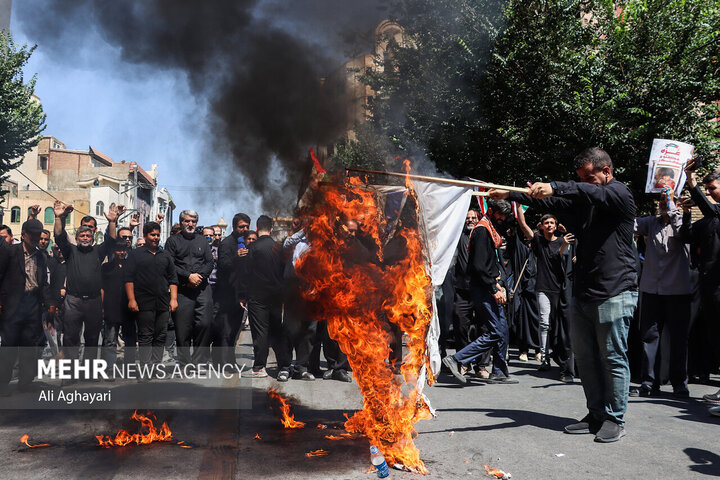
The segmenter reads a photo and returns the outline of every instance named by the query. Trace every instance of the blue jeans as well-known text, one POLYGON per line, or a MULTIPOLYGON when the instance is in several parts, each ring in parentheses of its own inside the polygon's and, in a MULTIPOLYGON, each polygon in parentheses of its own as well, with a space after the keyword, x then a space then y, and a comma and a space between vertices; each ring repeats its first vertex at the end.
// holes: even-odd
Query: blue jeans
POLYGON ((624 425, 624 415, 627 408, 630 378, 630 372, 627 354, 627 338, 630 323, 637 304, 638 294, 634 291, 625 291, 616 296, 600 302, 585 302, 573 298, 573 317, 570 327, 571 340, 589 411, 598 420, 610 420, 624 425))
POLYGON ((473 287, 471 293, 477 319, 487 322, 488 331, 476 339, 453 356, 460 364, 467 364, 489 351, 493 351, 493 375, 509 375, 505 358, 507 352, 509 331, 502 305, 497 304, 492 294, 484 288, 473 287))

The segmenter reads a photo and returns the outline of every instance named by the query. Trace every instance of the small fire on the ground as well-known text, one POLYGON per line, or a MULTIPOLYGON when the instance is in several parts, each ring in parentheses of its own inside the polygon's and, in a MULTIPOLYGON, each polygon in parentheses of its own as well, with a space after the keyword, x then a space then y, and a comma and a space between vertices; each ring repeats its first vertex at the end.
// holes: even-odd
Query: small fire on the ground
POLYGON ((511 475, 503 471, 490 466, 486 464, 484 466, 488 475, 493 476, 499 479, 507 479, 511 478, 511 475))
POLYGON ((144 414, 139 414, 136 410, 130 418, 140 422, 140 432, 132 434, 125 430, 120 430, 114 437, 101 435, 96 436, 100 446, 107 448, 117 446, 125 446, 133 443, 138 445, 145 444, 149 444, 153 442, 167 442, 172 440, 172 433, 165 421, 158 431, 155 426, 153 420, 158 421, 152 412, 147 412, 144 414))
POLYGON ((47 447, 51 445, 48 443, 32 445, 28 443, 29 438, 29 434, 23 434, 20 439, 20 443, 21 443, 31 448, 43 447, 47 447))
POLYGON ((259 433, 256 433, 254 437, 254 439, 259 440, 261 440, 261 435, 260 437, 259 433))
POLYGON ((345 439, 352 438, 352 434, 348 433, 343 433, 339 435, 325 435, 325 438, 331 440, 341 440, 345 439))
POLYGON ((294 414, 290 414, 290 405, 287 398, 283 398, 274 388, 268 388, 268 395, 272 398, 276 399, 280 402, 280 406, 282 417, 282 423, 285 429, 297 429, 305 427, 305 422, 296 421, 294 418, 294 414))
POLYGON ((328 451, 321 449, 317 449, 319 450, 310 451, 305 453, 305 456, 309 458, 324 456, 328 455, 330 453, 328 451))

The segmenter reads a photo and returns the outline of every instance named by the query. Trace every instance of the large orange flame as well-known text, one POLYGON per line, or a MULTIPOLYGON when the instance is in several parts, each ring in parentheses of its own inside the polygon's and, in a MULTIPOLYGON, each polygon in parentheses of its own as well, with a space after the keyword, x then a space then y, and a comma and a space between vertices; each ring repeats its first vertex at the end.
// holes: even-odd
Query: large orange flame
POLYGON ((280 402, 280 406, 282 417, 282 422, 283 426, 287 429, 297 429, 302 428, 306 425, 304 422, 296 421, 294 418, 294 414, 290 414, 290 405, 287 398, 283 398, 274 388, 269 388, 267 392, 270 397, 275 399, 280 402))
POLYGON ((43 447, 47 447, 51 445, 47 443, 43 444, 40 444, 32 445, 28 443, 29 438, 29 434, 23 434, 20 439, 20 443, 22 443, 31 448, 43 447))
POLYGON ((164 442, 172 440, 172 432, 164 421, 159 431, 155 428, 153 420, 157 420, 152 412, 146 412, 146 414, 139 414, 136 410, 130 418, 137 421, 141 424, 139 433, 131 434, 125 430, 120 430, 114 437, 99 435, 96 436, 100 446, 107 448, 115 446, 125 446, 133 443, 138 445, 147 444, 154 442, 164 442))
POLYGON ((344 265, 345 247, 339 237, 338 224, 349 219, 363 219, 363 233, 369 234, 377 245, 382 258, 382 243, 380 232, 387 226, 373 191, 365 188, 359 178, 351 177, 348 185, 324 184, 320 186, 309 214, 313 220, 306 230, 311 248, 296 264, 296 270, 309 287, 305 295, 310 304, 317 307, 313 313, 317 320, 325 320, 331 337, 337 341, 347 356, 355 378, 363 395, 363 408, 345 423, 346 431, 365 434, 372 443, 380 448, 389 464, 398 463, 418 472, 427 472, 413 441, 416 421, 430 416, 429 409, 419 394, 417 382, 421 367, 426 364, 426 334, 432 315, 430 299, 431 283, 426 271, 420 235, 417 229, 402 229, 400 234, 406 242, 407 256, 392 265, 373 263, 344 265), (395 324, 408 335, 407 349, 401 369, 409 394, 403 394, 401 382, 393 382, 393 370, 388 361, 390 350, 389 323, 395 324))

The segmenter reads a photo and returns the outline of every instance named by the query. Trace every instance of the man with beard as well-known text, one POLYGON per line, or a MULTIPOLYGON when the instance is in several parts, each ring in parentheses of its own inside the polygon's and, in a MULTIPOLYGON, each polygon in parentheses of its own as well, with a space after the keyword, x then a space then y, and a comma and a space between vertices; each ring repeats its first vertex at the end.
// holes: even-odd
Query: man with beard
POLYGON ((236 213, 232 220, 232 232, 226 238, 221 241, 218 249, 217 272, 217 284, 219 304, 219 334, 222 358, 213 360, 235 365, 236 361, 235 354, 235 342, 242 324, 245 308, 240 305, 248 300, 244 282, 247 272, 250 217, 244 213, 236 213))
POLYGON ((637 278, 633 237, 635 217, 635 204, 630 188, 614 179, 612 159, 604 150, 596 147, 587 149, 575 157, 574 167, 581 182, 537 182, 531 186, 529 195, 490 190, 491 198, 505 198, 537 208, 555 212, 560 216, 566 215, 577 240, 573 317, 570 334, 573 350, 580 374, 589 412, 580 422, 565 427, 565 432, 572 434, 595 434, 595 442, 607 443, 617 441, 625 435, 624 424, 629 392, 630 372, 627 354, 627 342, 629 326, 637 304, 637 278))
POLYGON ((212 362, 217 366, 223 363, 222 321, 219 311, 220 306, 219 293, 219 287, 217 283, 218 253, 220 242, 220 238, 215 236, 215 230, 213 226, 203 227, 202 232, 211 249, 213 261, 213 269, 208 279, 209 287, 212 293, 213 304, 211 328, 211 354, 212 362))
POLYGON ((141 365, 158 364, 162 361, 170 313, 178 309, 178 280, 174 262, 166 250, 159 249, 161 226, 155 222, 147 222, 143 227, 144 246, 132 250, 127 260, 127 267, 125 271, 125 291, 128 301, 128 309, 135 314, 137 321, 141 365))
POLYGON ((209 279, 214 267, 212 251, 206 239, 195 231, 199 215, 193 210, 184 210, 179 214, 183 229, 180 233, 169 237, 164 247, 174 262, 179 282, 178 295, 178 307, 173 316, 178 353, 178 361, 182 367, 188 364, 206 363, 209 358, 213 309, 212 291, 209 285, 209 279), (192 356, 190 352, 191 344, 193 348, 192 356))
POLYGON ((43 344, 42 312, 45 305, 52 314, 55 308, 50 303, 45 256, 40 253, 37 248, 42 229, 42 223, 32 218, 22 225, 20 244, 0 248, 0 334, 2 341, 0 348, 0 395, 6 396, 10 394, 9 384, 16 359, 19 354, 19 387, 21 391, 29 390, 35 375, 38 359, 41 351, 39 347, 43 344))
POLYGON ((509 376, 506 360, 509 330, 503 307, 507 300, 506 290, 500 281, 501 271, 498 250, 502 242, 501 232, 505 232, 505 220, 511 212, 511 205, 506 201, 489 201, 487 214, 479 221, 471 232, 468 247, 468 260, 467 271, 470 277, 470 291, 476 317, 487 323, 489 330, 455 354, 444 358, 443 363, 463 385, 468 381, 460 371, 460 365, 475 361, 488 351, 493 351, 493 370, 488 380, 489 383, 504 384, 518 383, 509 376))
MULTIPOLYGON (((455 292, 454 299, 454 327, 456 348, 457 352, 470 344, 479 334, 487 332, 487 325, 478 325, 479 318, 475 318, 470 288, 470 277, 467 271, 469 253, 468 246, 471 232, 479 220, 479 215, 477 210, 472 209, 467 212, 464 227, 456 248, 453 279, 455 292)), ((489 379, 489 373, 485 367, 490 364, 490 351, 488 351, 478 359, 476 374, 481 379, 489 379)), ((464 374, 469 366, 463 365, 460 370, 464 374)))
POLYGON ((97 355, 98 341, 102 324, 102 284, 101 265, 114 246, 116 237, 116 220, 125 208, 112 205, 105 216, 108 221, 108 235, 105 242, 99 245, 93 245, 94 237, 92 228, 88 226, 80 226, 76 233, 76 245, 70 244, 65 227, 65 220, 74 208, 57 200, 54 204, 55 221, 54 226, 55 241, 62 252, 67 264, 67 292, 64 305, 63 330, 63 347, 66 351, 66 357, 75 359, 79 357, 80 334, 84 327, 84 342, 85 348, 84 359, 95 359, 97 355))

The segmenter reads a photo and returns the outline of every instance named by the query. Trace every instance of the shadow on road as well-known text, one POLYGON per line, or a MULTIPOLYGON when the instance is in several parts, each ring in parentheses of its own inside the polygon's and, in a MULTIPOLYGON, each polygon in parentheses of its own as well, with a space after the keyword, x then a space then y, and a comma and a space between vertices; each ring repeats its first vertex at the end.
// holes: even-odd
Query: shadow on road
POLYGON ((487 412, 487 417, 496 418, 506 418, 511 420, 505 423, 490 425, 462 427, 443 430, 429 431, 423 431, 423 434, 432 433, 439 433, 453 431, 486 431, 507 428, 513 428, 525 426, 531 426, 556 431, 562 431, 566 425, 577 422, 577 419, 564 417, 554 416, 536 412, 525 410, 493 409, 451 408, 453 409, 439 409, 438 412, 487 412))
POLYGON ((720 476, 720 456, 706 450, 694 448, 687 448, 683 450, 688 456, 691 461, 695 462, 695 465, 690 465, 689 469, 695 472, 707 475, 716 476, 720 476))

